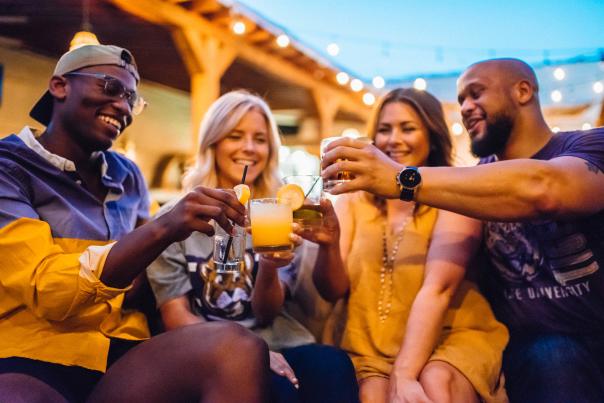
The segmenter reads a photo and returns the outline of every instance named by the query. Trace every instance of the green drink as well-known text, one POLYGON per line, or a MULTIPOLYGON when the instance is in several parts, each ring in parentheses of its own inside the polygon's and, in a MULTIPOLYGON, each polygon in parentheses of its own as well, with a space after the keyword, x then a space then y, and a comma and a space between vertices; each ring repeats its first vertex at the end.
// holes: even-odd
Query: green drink
POLYGON ((293 216, 294 222, 299 223, 303 228, 322 226, 323 215, 320 210, 320 206, 316 205, 304 205, 299 209, 294 211, 293 216))

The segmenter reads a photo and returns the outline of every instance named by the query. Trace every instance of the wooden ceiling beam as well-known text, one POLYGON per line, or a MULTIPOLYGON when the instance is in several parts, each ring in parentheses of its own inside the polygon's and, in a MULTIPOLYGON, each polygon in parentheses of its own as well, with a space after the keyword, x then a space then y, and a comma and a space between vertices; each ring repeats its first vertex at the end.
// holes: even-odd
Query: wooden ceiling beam
POLYGON ((239 57, 260 70, 266 71, 291 83, 311 90, 320 89, 331 91, 338 95, 341 101, 341 108, 366 120, 369 115, 369 109, 356 97, 345 89, 336 87, 336 85, 317 80, 313 77, 313 73, 308 71, 269 52, 247 43, 229 31, 217 27, 207 20, 183 8, 163 0, 106 0, 125 11, 151 22, 185 30, 190 29, 219 38, 233 48, 239 57))

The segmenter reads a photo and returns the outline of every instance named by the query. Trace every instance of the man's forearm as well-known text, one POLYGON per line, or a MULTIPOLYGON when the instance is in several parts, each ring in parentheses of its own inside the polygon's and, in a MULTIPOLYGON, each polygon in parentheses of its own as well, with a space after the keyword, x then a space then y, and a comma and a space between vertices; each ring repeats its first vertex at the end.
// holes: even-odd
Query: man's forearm
POLYGON ((422 182, 416 197, 418 202, 478 219, 497 221, 516 221, 526 219, 542 218, 552 213, 550 196, 547 191, 554 191, 551 170, 545 162, 528 160, 514 160, 472 167, 421 167, 422 182))

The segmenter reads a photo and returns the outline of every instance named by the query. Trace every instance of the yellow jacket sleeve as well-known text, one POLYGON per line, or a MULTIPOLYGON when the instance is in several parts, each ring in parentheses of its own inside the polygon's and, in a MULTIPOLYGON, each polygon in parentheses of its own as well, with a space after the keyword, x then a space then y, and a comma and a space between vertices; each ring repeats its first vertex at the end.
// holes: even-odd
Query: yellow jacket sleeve
POLYGON ((37 316, 51 321, 60 321, 76 314, 81 310, 96 304, 101 304, 128 290, 108 287, 99 280, 106 257, 113 244, 101 241, 91 241, 75 239, 53 238, 48 224, 41 220, 23 217, 17 219, 0 229, 0 287, 10 298, 20 302, 26 306, 37 316))

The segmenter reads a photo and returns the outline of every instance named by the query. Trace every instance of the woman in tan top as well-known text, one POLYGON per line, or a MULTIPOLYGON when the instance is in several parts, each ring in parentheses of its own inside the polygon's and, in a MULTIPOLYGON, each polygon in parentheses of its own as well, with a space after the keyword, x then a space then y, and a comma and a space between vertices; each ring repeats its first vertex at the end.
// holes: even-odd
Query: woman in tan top
MULTIPOLYGON (((333 322, 341 326, 336 342, 351 355, 360 383, 360 397, 363 402, 415 402, 442 401, 469 402, 506 400, 505 392, 499 383, 502 352, 509 338, 505 327, 496 321, 487 303, 472 284, 464 280, 468 263, 455 252, 464 248, 475 248, 481 234, 473 234, 476 241, 471 245, 461 244, 471 227, 468 218, 409 202, 381 199, 366 193, 341 195, 336 202, 337 218, 329 202, 324 202, 325 226, 318 231, 305 236, 321 245, 314 275, 315 284, 323 296, 332 301, 343 299, 346 304, 343 315, 333 322)), ((378 106, 370 130, 375 146, 358 144, 361 152, 377 152, 374 147, 405 166, 432 166, 451 165, 451 141, 440 102, 427 92, 410 89, 398 89, 389 93, 378 106)))

